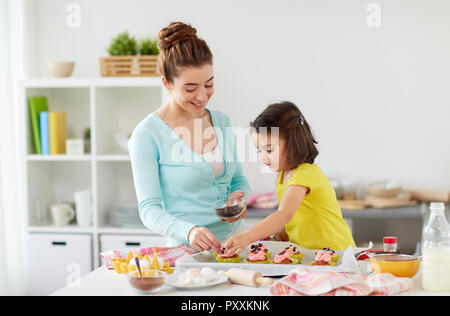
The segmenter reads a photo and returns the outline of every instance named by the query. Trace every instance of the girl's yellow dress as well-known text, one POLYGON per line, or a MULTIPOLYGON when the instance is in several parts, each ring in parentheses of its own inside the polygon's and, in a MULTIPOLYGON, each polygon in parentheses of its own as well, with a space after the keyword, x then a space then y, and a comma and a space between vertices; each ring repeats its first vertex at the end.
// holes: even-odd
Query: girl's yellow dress
POLYGON ((340 207, 337 201, 336 194, 328 179, 319 167, 316 164, 302 163, 297 168, 290 171, 284 177, 284 172, 280 172, 278 176, 276 188, 278 201, 281 202, 286 189, 290 186, 303 186, 309 188, 308 192, 305 196, 294 216, 286 226, 286 230, 290 241, 297 244, 310 249, 320 249, 328 247, 337 250, 344 250, 350 246, 356 247, 351 231, 346 222, 344 221, 340 207))

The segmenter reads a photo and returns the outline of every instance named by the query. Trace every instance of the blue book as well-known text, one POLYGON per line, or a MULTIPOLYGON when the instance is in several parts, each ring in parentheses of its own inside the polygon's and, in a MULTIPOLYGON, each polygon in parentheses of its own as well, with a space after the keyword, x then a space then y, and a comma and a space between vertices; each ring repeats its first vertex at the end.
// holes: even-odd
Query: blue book
POLYGON ((40 136, 41 146, 41 151, 43 155, 49 155, 50 153, 49 131, 49 126, 48 111, 43 111, 39 113, 40 136))

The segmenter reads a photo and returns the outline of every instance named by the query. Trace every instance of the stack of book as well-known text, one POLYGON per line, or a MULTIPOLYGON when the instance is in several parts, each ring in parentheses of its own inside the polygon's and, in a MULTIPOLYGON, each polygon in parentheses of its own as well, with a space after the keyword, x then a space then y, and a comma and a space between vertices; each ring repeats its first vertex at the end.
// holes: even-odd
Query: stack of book
POLYGON ((65 145, 67 136, 67 112, 59 112, 49 111, 46 97, 30 97, 29 102, 32 131, 36 154, 49 155, 66 154, 66 149, 65 145))

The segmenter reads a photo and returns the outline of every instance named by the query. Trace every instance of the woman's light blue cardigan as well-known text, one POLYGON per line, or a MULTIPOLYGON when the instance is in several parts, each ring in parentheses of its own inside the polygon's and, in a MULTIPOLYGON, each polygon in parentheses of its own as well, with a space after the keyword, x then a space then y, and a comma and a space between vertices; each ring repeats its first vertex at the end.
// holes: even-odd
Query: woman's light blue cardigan
POLYGON ((174 246, 184 243, 188 244, 188 233, 195 226, 205 226, 220 240, 227 238, 240 226, 240 221, 233 223, 221 222, 211 205, 214 201, 225 198, 231 193, 237 191, 245 192, 245 198, 249 196, 250 188, 238 159, 236 141, 229 118, 222 112, 214 110, 208 110, 210 114, 219 145, 222 150, 225 166, 224 173, 216 179, 209 163, 204 160, 202 156, 196 153, 156 114, 152 113, 139 123, 133 132, 128 144, 137 198, 138 200, 140 217, 146 227, 155 232, 162 234, 168 238, 167 246, 174 246))

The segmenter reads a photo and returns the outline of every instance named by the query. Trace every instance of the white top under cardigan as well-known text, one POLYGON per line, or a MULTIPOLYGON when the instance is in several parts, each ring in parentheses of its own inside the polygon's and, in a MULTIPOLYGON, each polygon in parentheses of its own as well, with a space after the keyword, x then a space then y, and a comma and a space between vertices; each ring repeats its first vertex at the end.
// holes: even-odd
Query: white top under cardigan
POLYGON ((219 145, 217 145, 215 149, 213 151, 206 153, 202 155, 205 161, 209 163, 216 179, 223 175, 225 168, 223 156, 219 145))

